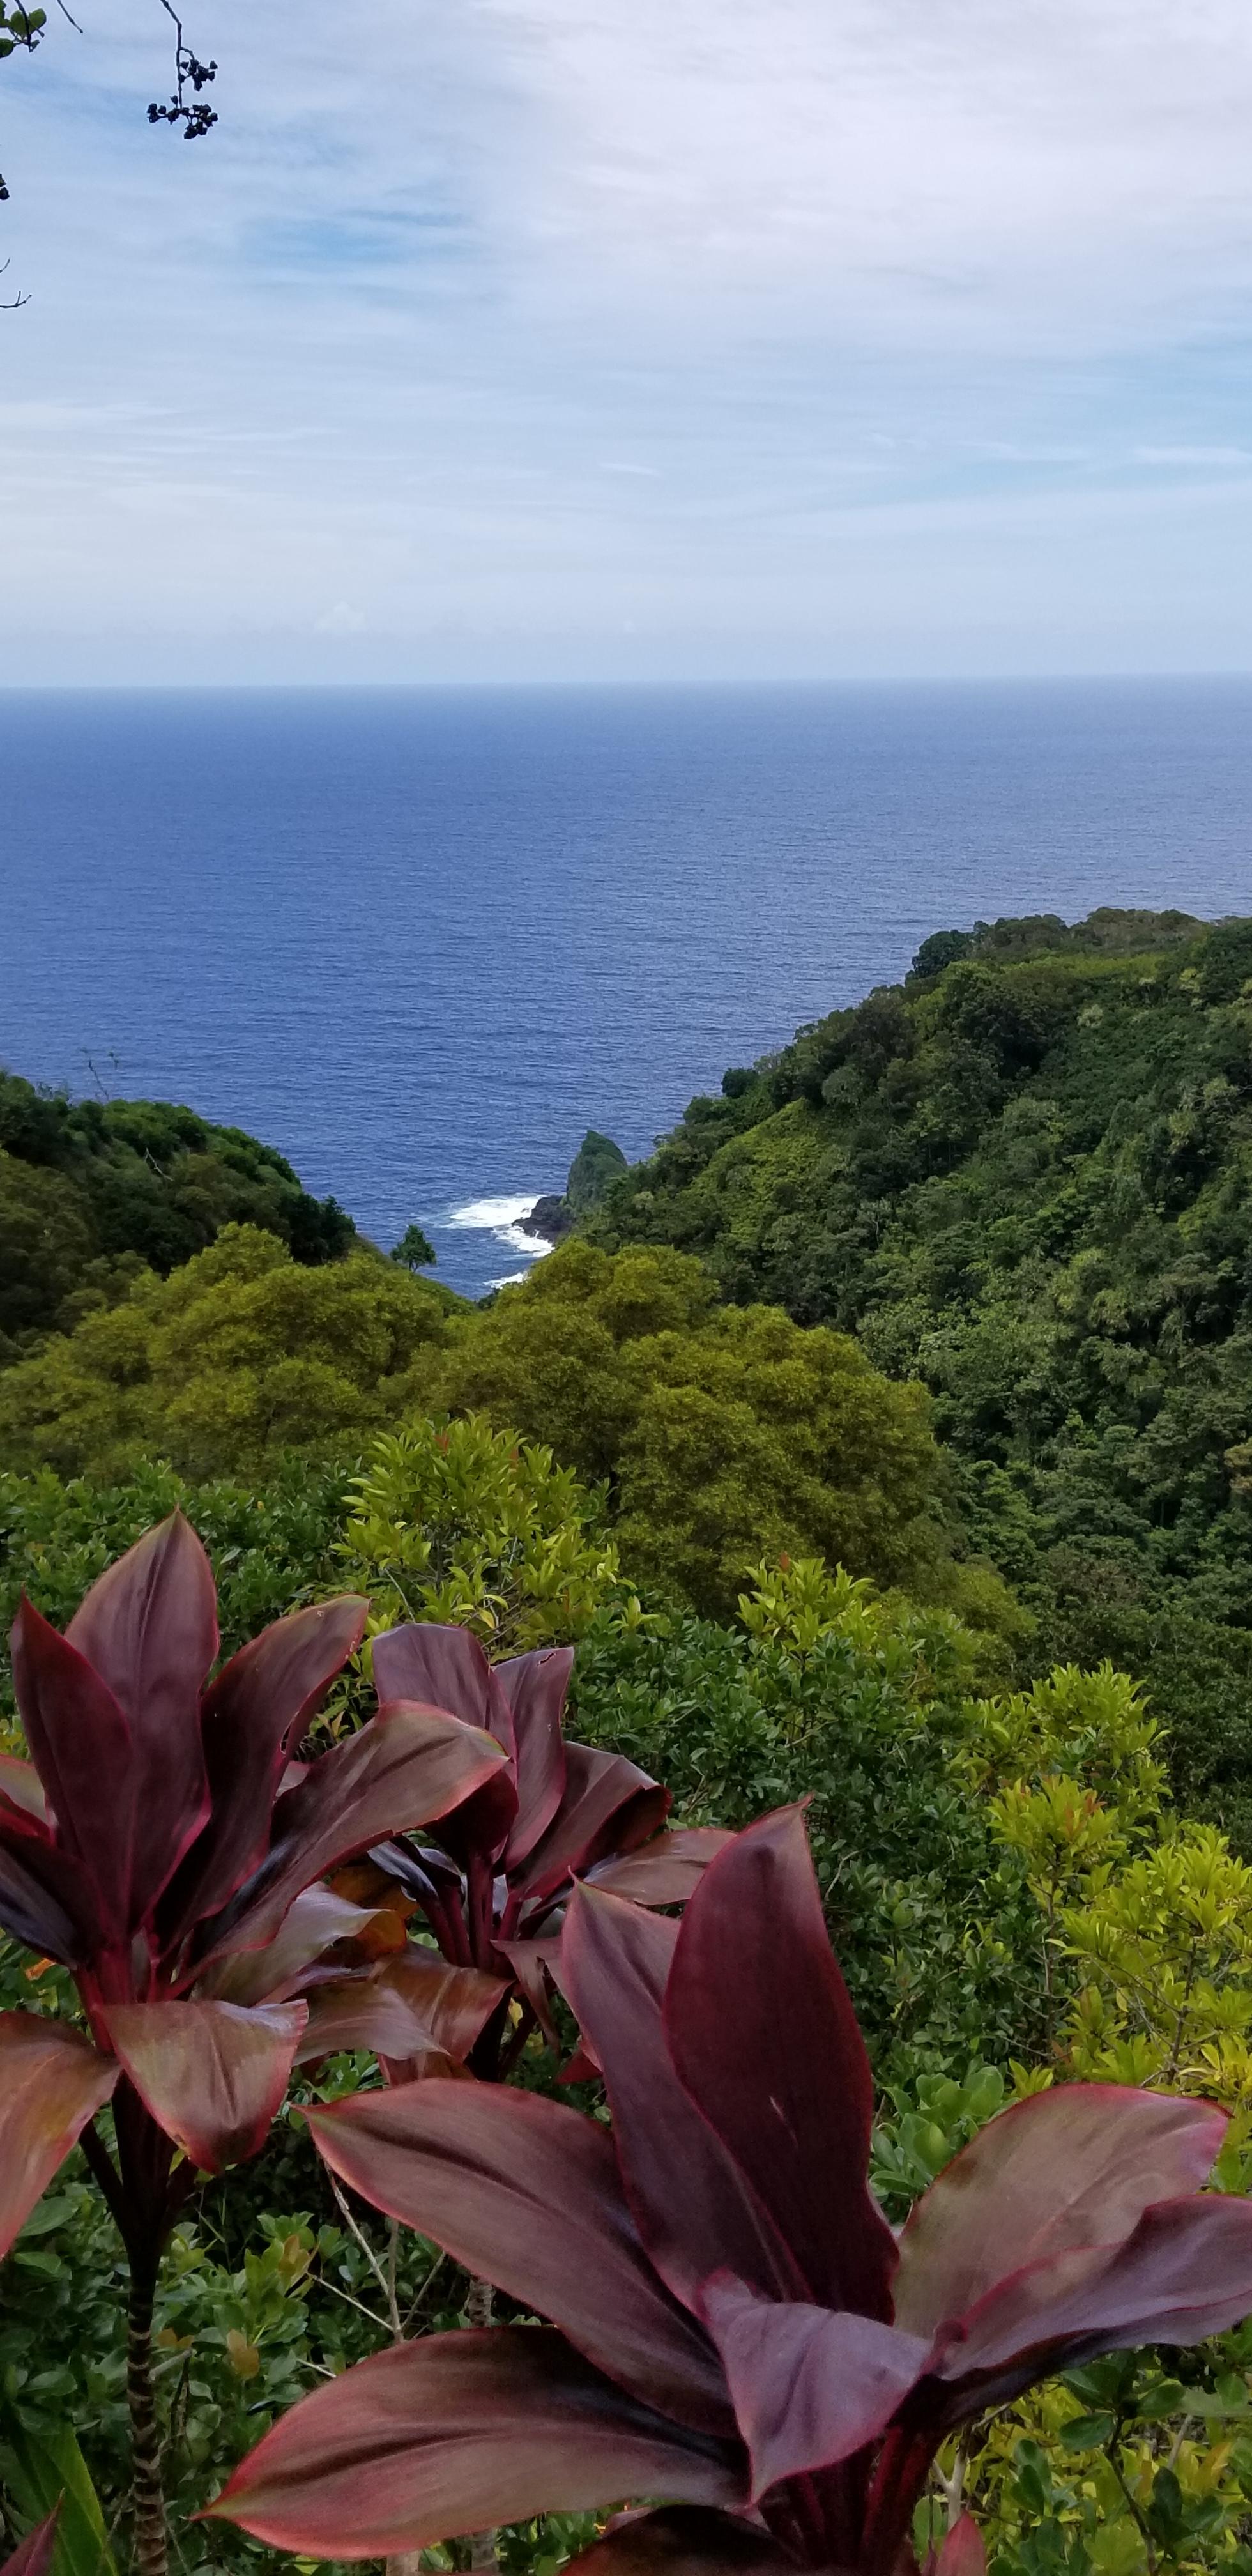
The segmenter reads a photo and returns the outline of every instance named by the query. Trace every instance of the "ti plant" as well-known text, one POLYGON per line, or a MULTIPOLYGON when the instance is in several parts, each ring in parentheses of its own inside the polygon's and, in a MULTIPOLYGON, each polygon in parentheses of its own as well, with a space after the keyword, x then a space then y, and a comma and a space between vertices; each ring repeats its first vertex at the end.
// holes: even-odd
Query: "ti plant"
MULTIPOLYGON (((799 1812, 785 1809, 739 1834, 708 1866, 679 1924, 583 1886, 569 1904, 560 1972, 606 2083, 613 2127, 528 2092, 435 2080, 313 2111, 309 2119, 323 2157, 345 2180, 551 2323, 440 2335, 366 2361, 292 2409, 241 2465, 213 2509, 267 2542, 317 2557, 367 2557, 431 2543, 485 2523, 650 2497, 662 2510, 627 2518, 594 2547, 609 2576, 807 2568, 899 2576, 912 2565, 912 2521, 945 2436, 1049 2374, 1122 2347, 1199 2340, 1252 2310, 1252 2207, 1200 2191, 1222 2137, 1225 2116, 1209 2104, 1098 2085, 1044 2092, 992 2118, 918 2200, 898 2241, 868 2188, 871 2070, 827 1935, 799 1812)), ((944 2545, 944 2573, 977 2566, 978 2537, 961 2519, 944 2545)))
POLYGON ((394 1957, 395 1916, 377 1919, 314 1882, 389 1829, 424 1824, 488 1782, 505 1760, 496 1741, 429 1707, 388 1704, 359 1732, 305 1766, 290 1759, 324 1693, 361 1637, 368 1604, 351 1596, 303 1608, 255 1637, 205 1686, 219 1643, 209 1560, 178 1514, 149 1533, 93 1585, 62 1636, 24 1599, 11 1637, 15 1688, 33 1763, 0 1757, 0 1927, 70 1974, 80 2013, 0 2012, 0 2251, 6 2250, 77 2139, 124 2239, 130 2274, 129 2365, 136 2561, 145 2576, 160 2576, 166 2553, 152 2375, 152 2309, 164 2243, 199 2179, 260 2150, 298 2060, 352 2047, 405 2056, 426 2045, 455 2060, 451 2021, 467 2046, 500 1992, 489 1979, 453 1980, 430 1953, 394 1957), (111 2102, 115 2155, 93 2122, 111 2102))
POLYGON ((626 1758, 565 1740, 561 1724, 573 1657, 570 1648, 540 1649, 490 1667, 478 1641, 462 1628, 423 1623, 401 1626, 372 1640, 374 1683, 387 1699, 419 1700, 451 1711, 499 1744, 507 1758, 475 1794, 439 1821, 436 1842, 386 1841, 337 1882, 363 1901, 380 1900, 395 1886, 419 1907, 447 1962, 508 1980, 508 1991, 468 2059, 474 2074, 491 2079, 507 2073, 536 2023, 555 2044, 547 1981, 557 1959, 563 1908, 577 1880, 646 1906, 683 1903, 728 1835, 713 1828, 666 1829, 671 1794, 626 1758))

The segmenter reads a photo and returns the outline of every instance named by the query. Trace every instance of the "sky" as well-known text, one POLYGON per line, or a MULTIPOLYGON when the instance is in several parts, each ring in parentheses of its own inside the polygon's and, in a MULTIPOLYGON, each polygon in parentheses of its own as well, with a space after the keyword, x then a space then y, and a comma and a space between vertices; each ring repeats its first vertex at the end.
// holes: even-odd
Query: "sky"
POLYGON ((185 0, 190 41, 219 60, 217 129, 191 145, 144 113, 169 87, 170 27, 157 0, 71 0, 84 32, 54 19, 40 53, 0 65, 3 290, 31 300, 0 318, 0 678, 5 684, 814 679, 1248 671, 1252 663, 1252 22, 1245 0, 379 0, 185 0))

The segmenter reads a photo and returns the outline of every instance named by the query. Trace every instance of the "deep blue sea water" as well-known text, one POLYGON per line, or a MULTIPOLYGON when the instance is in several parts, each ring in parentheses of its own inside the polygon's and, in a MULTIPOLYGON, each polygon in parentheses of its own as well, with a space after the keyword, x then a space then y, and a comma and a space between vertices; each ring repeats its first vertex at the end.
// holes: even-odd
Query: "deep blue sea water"
POLYGON ((437 1241, 440 1275, 471 1294, 519 1268, 527 1243, 507 1222, 541 1190, 557 1186, 588 1124, 641 1155, 696 1091, 788 1037, 797 1024, 901 974, 928 931, 999 914, 1051 909, 1073 919, 1100 902, 1182 906, 1207 917, 1252 908, 1252 683, 724 690, 12 693, 0 706, 0 1060, 42 1082, 183 1101, 280 1146, 317 1193, 332 1191, 385 1244, 416 1217, 437 1241))

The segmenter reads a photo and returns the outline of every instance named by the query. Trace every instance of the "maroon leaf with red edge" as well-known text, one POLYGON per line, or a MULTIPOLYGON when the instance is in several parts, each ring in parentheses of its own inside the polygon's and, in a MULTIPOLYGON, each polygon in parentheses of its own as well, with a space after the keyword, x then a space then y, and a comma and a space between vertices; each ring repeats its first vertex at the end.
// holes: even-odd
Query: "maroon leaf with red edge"
POLYGON ((130 2081, 158 2124, 203 2172, 215 2173, 260 2151, 286 2091, 308 2008, 302 2001, 244 2009, 225 2002, 164 2002, 111 2007, 105 2014, 109 2035, 130 2081))
POLYGON ((561 2336, 541 2327, 434 2335, 374 2356, 303 2400, 281 2419, 236 2471, 208 2515, 235 2521, 267 2545, 315 2557, 349 2559, 387 2556, 490 2525, 516 2522, 545 2511, 583 2511, 641 2493, 734 2507, 744 2500, 741 2456, 736 2447, 686 2432, 632 2399, 575 2354, 561 2336))
POLYGON ((46 2576, 54 2554, 61 2505, 59 2501, 51 2513, 32 2530, 0 2566, 0 2576, 46 2576))
POLYGON ((1070 2248, 1114 2244, 1126 2237, 1149 2205, 1197 2189, 1211 2172, 1229 2117, 1213 2104, 1111 2085, 1067 2085, 1017 2103, 988 2123, 946 2167, 912 2211, 902 2237, 894 2303, 897 2321, 918 2333, 931 2334, 945 2319, 961 2315, 1022 2266, 1070 2248))
POLYGON ((681 1828, 662 1831, 637 1850, 598 1861, 586 1874, 586 1884, 643 1905, 664 1905, 688 1902, 710 1861, 734 1839, 730 1832, 714 1828, 681 1828))
POLYGON ((432 1708, 390 1708, 312 1764, 300 1782, 280 1795, 274 1810, 274 1840, 264 1862, 209 1929, 200 1965, 226 1951, 260 1946, 273 1935, 297 1893, 340 1863, 389 1834, 441 1817, 506 1764, 507 1756, 496 1739, 432 1708))
POLYGON ((443 2246, 464 2267, 558 2324, 588 2360, 668 2414, 704 2430, 734 2431, 719 2366, 705 2331, 663 2290, 643 2252, 624 2201, 611 2142, 600 2124, 543 2096, 486 2085, 470 2088, 429 2081, 388 2093, 368 2093, 307 2113, 316 2145, 331 2168, 368 2200, 443 2246))
POLYGON ((72 1857, 54 1846, 49 1829, 38 1818, 0 1798, 0 1925, 36 1952, 76 1968, 100 1946, 101 1933, 92 1884, 72 1857))
POLYGON ((604 2536, 570 2563, 566 2576, 789 2576, 797 2561, 761 2526, 706 2506, 670 2506, 647 2512, 625 2514, 612 2523, 604 2536))
POLYGON ((925 2576, 985 2576, 986 2554, 981 2535, 971 2515, 966 2512, 961 2515, 945 2536, 938 2549, 930 2552, 925 2563, 925 2576))
POLYGON ((566 1768, 562 1721, 573 1660, 572 1648, 544 1648, 506 1661, 495 1667, 494 1680, 508 1701, 512 1717, 518 1809, 505 1856, 505 1866, 513 1871, 527 1858, 556 1815, 565 1790, 566 1768))
POLYGON ((467 2056, 488 2017, 508 1993, 507 1985, 473 1970, 452 1967, 432 1958, 429 1964, 420 1957, 388 1959, 371 1969, 314 1986, 308 1994, 309 2018, 297 2052, 297 2064, 341 2051, 366 2051, 393 2062, 438 2052, 455 2064, 467 2056))
POLYGON ((763 2299, 724 2273, 705 2285, 705 2319, 721 2354, 738 2424, 751 2458, 753 2502, 778 2483, 844 2461, 883 2432, 901 2402, 925 2372, 932 2350, 931 2342, 857 2313, 763 2299))
POLYGON ((211 1803, 200 1730, 200 1693, 218 1650, 215 1586, 205 1550, 180 1511, 143 1536, 92 1585, 66 1630, 67 1642, 85 1656, 123 1711, 132 1738, 137 1826, 132 1897, 135 1921, 143 1920, 204 1823, 211 1803))
POLYGON ((369 1603, 361 1596, 347 1595, 305 1607, 270 1625, 231 1658, 205 1696, 202 1719, 204 1750, 213 1803, 211 1818, 187 1857, 163 1909, 162 1932, 170 1948, 196 1919, 222 1907, 264 1858, 269 1839, 270 1818, 288 1751, 301 1740, 326 1691, 362 1637, 369 1603))
POLYGON ((0 1755, 0 1798, 46 1825, 48 1821, 47 1799, 33 1764, 10 1755, 0 1755))
POLYGON ((1009 2394, 1058 2367, 1108 2351, 1155 2343, 1196 2343, 1225 2332, 1252 2310, 1252 2206, 1244 2199, 1213 2194, 1160 2203, 1147 2210, 1130 2236, 1120 2245, 1069 2250, 1028 2266, 1005 2279, 961 2319, 961 2335, 934 2362, 935 2380, 947 2383, 952 2396, 945 2403, 935 2389, 938 2420, 955 2423, 998 2397, 1002 2381, 1009 2394))
POLYGON ((104 1937, 115 1944, 128 1939, 132 1925, 132 1865, 135 1828, 133 1746, 127 1719, 112 1693, 79 1651, 48 1624, 24 1595, 11 1635, 14 1688, 27 1739, 54 1816, 57 1846, 74 1861, 91 1886, 104 1937))
MULTIPOLYGON (((260 1950, 232 1953, 216 1961, 195 1983, 195 1998, 223 2000, 243 2005, 283 1999, 300 1990, 313 1967, 330 1949, 359 1942, 368 1950, 380 1925, 387 1929, 387 1948, 401 1948, 404 1939, 403 1928, 389 1910, 363 1908, 317 1883, 295 1899, 273 1939, 260 1950)), ((340 1958, 340 1968, 360 1963, 349 1955, 340 1958)))
POLYGON ((591 1866, 610 1847, 620 1852, 647 1842, 665 1822, 672 1795, 624 1757, 566 1742, 565 1749, 565 1783, 561 1806, 548 1830, 517 1874, 517 1884, 532 1900, 552 1893, 576 1870, 591 1866))
POLYGON ((476 1638, 466 1629, 434 1623, 411 1623, 380 1635, 372 1643, 373 1675, 382 1709, 401 1702, 439 1708, 495 1738, 509 1752, 508 1766, 499 1768, 445 1823, 443 1838, 462 1861, 477 1850, 494 1856, 503 1850, 517 1811, 512 1715, 509 1701, 476 1638))
POLYGON ((670 2054, 683 2086, 755 2187, 818 2303, 890 2322, 896 2250, 891 2230, 870 2194, 867 2177, 874 2090, 864 2043, 829 1941, 801 1814, 797 1808, 780 1810, 742 1831, 706 1871, 681 1923, 663 2007, 670 2054))
POLYGON ((616 2150, 635 2220, 652 2261, 674 2294, 697 2313, 703 2282, 725 2267, 769 2295, 803 2299, 807 2286, 779 2232, 737 2163, 698 2112, 676 2078, 665 2041, 660 2005, 678 1938, 678 1924, 580 1884, 571 1898, 562 1941, 558 1978, 594 2055, 605 2072, 616 2150))
POLYGON ((86 2039, 54 2020, 21 2011, 0 2011, 0 2255, 7 2252, 45 2188, 91 2118, 111 2096, 118 2078, 118 2065, 95 2050, 86 2039))

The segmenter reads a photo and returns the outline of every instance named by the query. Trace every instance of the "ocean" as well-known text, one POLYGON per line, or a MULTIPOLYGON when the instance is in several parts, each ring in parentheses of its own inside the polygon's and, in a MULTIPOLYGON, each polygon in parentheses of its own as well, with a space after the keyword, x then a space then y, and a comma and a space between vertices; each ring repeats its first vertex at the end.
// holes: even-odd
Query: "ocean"
POLYGON ((538 1249, 515 1222, 539 1192, 557 1188, 588 1125, 641 1156, 695 1093, 787 1039, 797 1025, 901 975, 927 932, 1005 913, 1052 910, 1073 919, 1100 903, 1180 906, 1206 917, 1252 909, 1252 682, 831 688, 10 693, 0 704, 0 1061, 35 1080, 84 1092, 177 1099, 279 1146, 318 1195, 333 1191, 367 1233, 388 1247, 415 1218, 436 1243, 439 1277, 474 1296, 522 1269, 538 1249))

